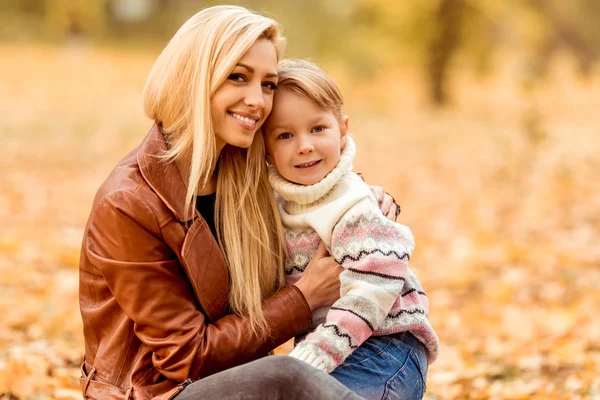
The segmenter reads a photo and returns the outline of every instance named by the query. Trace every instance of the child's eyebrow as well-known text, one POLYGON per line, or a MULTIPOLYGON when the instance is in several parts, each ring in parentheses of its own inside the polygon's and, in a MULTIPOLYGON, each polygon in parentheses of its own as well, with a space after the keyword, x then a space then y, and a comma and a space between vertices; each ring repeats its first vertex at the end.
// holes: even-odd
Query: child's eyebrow
POLYGON ((325 122, 323 121, 327 118, 326 117, 325 113, 321 114, 318 114, 310 120, 310 124, 315 124, 319 122, 325 122))
MULTIPOLYGON (((289 125, 285 122, 279 122, 281 123, 274 124, 270 123, 268 124, 269 132, 271 132, 277 130, 285 130, 289 131, 293 130, 293 126, 289 125)), ((325 113, 323 114, 318 114, 314 117, 312 119, 308 120, 308 125, 314 125, 318 123, 326 123, 326 117, 325 113)))
POLYGON ((268 127, 269 133, 274 131, 277 130, 291 130, 291 127, 290 127, 284 123, 281 123, 277 124, 269 124, 268 127))

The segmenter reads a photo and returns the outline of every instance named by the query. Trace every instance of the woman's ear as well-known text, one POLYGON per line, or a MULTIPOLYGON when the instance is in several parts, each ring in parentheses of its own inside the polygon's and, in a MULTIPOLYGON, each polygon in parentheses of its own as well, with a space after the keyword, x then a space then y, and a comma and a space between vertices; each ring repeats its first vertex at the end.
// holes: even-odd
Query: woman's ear
POLYGON ((346 136, 348 132, 349 120, 348 116, 344 115, 341 122, 340 129, 340 148, 343 150, 345 146, 346 142, 346 136))

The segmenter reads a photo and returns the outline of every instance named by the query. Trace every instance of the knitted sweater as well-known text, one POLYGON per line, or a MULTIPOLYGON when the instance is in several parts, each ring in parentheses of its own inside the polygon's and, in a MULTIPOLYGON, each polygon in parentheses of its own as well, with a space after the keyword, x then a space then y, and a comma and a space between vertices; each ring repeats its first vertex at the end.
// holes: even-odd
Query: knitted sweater
POLYGON ((436 359, 438 352, 438 338, 427 317, 429 307, 428 300, 420 284, 407 265, 414 248, 414 241, 410 228, 393 222, 383 215, 370 189, 357 175, 351 172, 356 148, 349 136, 338 165, 318 183, 308 186, 295 184, 282 177, 273 166, 269 166, 269 180, 275 190, 281 216, 285 230, 288 259, 285 269, 288 285, 297 282, 322 239, 333 258, 345 269, 340 275, 341 297, 330 307, 319 308, 313 311, 313 329, 289 354, 325 372, 331 372, 371 335, 379 336, 409 331, 425 345, 430 363, 436 359))

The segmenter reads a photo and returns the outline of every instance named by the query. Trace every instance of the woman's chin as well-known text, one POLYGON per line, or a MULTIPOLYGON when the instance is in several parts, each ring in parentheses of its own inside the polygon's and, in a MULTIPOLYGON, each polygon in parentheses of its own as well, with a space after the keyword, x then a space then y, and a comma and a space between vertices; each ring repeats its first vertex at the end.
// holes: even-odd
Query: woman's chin
POLYGON ((227 144, 231 146, 245 149, 249 148, 252 144, 253 143, 254 135, 248 135, 247 137, 243 137, 237 138, 228 142, 227 144))
POLYGON ((245 142, 240 142, 240 143, 235 146, 237 147, 247 149, 252 145, 252 141, 243 141, 245 142))

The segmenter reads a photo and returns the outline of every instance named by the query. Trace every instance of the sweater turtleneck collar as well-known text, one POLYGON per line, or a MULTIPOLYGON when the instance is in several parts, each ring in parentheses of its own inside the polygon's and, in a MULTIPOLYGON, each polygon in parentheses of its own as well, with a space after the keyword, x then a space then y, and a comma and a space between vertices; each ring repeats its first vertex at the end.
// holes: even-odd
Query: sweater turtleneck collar
POLYGON ((270 183, 274 189, 284 200, 294 202, 300 205, 310 205, 322 199, 335 185, 344 175, 352 171, 353 166, 352 164, 356 151, 355 143, 348 134, 346 137, 346 143, 336 167, 320 181, 311 185, 302 185, 291 182, 281 176, 273 165, 268 166, 268 175, 270 183))

